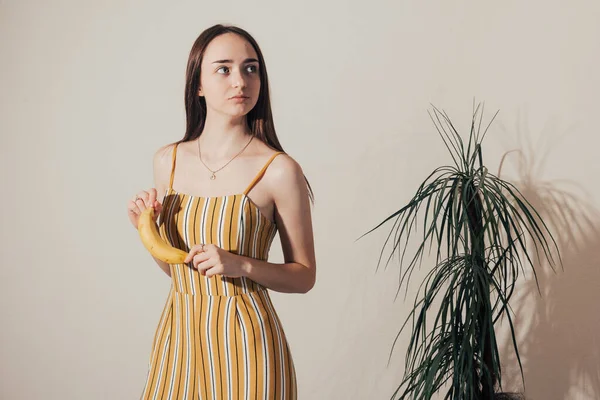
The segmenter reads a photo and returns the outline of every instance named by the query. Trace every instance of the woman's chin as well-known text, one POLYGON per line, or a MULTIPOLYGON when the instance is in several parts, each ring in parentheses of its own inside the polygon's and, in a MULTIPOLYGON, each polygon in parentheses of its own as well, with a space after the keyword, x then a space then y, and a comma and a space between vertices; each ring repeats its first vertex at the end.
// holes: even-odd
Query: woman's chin
POLYGON ((227 110, 226 113, 228 115, 232 118, 240 118, 245 116, 250 112, 252 108, 247 106, 245 107, 240 106, 236 107, 233 107, 227 110))
POLYGON ((233 119, 242 118, 246 116, 253 108, 249 105, 240 104, 238 105, 229 105, 228 107, 216 108, 212 108, 212 111, 216 112, 216 113, 229 118, 233 119))

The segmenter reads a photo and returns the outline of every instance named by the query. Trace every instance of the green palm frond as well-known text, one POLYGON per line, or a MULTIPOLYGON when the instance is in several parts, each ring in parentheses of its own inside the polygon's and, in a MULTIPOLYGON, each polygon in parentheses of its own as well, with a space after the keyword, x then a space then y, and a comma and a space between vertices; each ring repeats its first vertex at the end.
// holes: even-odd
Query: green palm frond
POLYGON ((408 288, 415 267, 421 264, 425 247, 435 250, 435 265, 428 273, 421 284, 412 309, 394 340, 390 357, 400 333, 410 324, 412 330, 405 359, 405 376, 391 398, 426 400, 443 388, 447 388, 444 399, 461 400, 492 399, 496 390, 501 388, 501 365, 494 324, 505 317, 510 327, 513 347, 524 379, 509 303, 514 291, 516 280, 528 268, 532 271, 537 285, 537 274, 530 254, 532 249, 538 258, 544 255, 554 270, 554 253, 558 255, 558 247, 548 228, 540 216, 514 185, 491 174, 484 165, 481 144, 497 112, 481 134, 482 108, 478 105, 473 111, 469 139, 466 145, 445 112, 434 107, 430 116, 455 164, 436 168, 419 187, 411 201, 360 237, 371 233, 393 219, 393 225, 385 241, 377 265, 378 269, 388 244, 392 247, 386 263, 386 268, 394 254, 399 254, 400 273, 397 297, 402 287, 408 288), (421 226, 423 234, 415 253, 404 269, 406 250, 412 232, 421 226), (419 210, 424 215, 422 223, 417 225, 419 210), (432 308, 438 303, 437 311, 432 308))

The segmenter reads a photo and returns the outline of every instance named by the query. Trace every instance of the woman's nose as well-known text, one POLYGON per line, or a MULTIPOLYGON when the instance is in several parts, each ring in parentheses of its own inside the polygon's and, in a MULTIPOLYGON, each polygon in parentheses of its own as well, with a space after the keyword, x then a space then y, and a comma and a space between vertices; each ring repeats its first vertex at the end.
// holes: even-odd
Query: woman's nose
POLYGON ((244 77, 239 73, 235 73, 231 75, 232 79, 232 86, 236 88, 240 87, 243 88, 247 85, 246 84, 244 77))

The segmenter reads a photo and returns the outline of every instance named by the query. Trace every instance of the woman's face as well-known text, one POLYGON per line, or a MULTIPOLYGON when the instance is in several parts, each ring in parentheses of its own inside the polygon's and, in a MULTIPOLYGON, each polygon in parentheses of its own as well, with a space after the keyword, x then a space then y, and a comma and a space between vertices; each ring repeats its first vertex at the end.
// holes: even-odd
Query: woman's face
POLYGON ((246 115, 257 103, 261 82, 260 82, 258 57, 251 44, 239 35, 231 33, 227 33, 217 37, 210 42, 205 51, 201 65, 200 87, 199 94, 205 98, 208 109, 234 118, 246 115))

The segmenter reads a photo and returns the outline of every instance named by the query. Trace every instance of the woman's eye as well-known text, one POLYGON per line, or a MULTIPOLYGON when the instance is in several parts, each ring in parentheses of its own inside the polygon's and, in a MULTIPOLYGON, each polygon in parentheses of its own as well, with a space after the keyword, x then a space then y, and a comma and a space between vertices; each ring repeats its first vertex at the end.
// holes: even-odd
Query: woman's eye
POLYGON ((219 73, 225 73, 229 72, 229 71, 228 67, 224 66, 223 66, 217 69, 218 74, 219 73))
POLYGON ((258 66, 253 65, 249 65, 248 67, 247 65, 247 70, 252 73, 256 72, 258 68, 256 67, 258 66))

